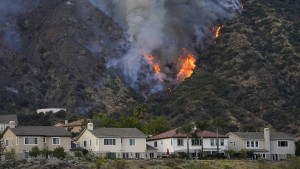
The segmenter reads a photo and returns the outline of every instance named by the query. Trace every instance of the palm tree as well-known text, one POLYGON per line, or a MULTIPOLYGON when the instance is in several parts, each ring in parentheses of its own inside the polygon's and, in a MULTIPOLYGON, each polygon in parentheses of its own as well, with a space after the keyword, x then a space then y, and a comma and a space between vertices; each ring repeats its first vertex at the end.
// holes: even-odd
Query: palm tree
POLYGON ((219 140, 218 136, 219 130, 224 124, 224 121, 219 117, 215 118, 212 122, 212 126, 213 125, 217 133, 217 144, 216 142, 217 146, 217 153, 219 153, 219 140))
POLYGON ((190 123, 186 124, 185 124, 178 128, 177 127, 176 133, 180 133, 185 134, 185 135, 187 139, 187 149, 188 159, 190 158, 189 149, 189 137, 192 132, 194 129, 193 130, 194 125, 190 123))
POLYGON ((210 125, 208 121, 200 121, 196 122, 196 125, 197 131, 201 132, 201 144, 202 148, 201 146, 202 157, 204 157, 204 152, 203 137, 203 131, 207 129, 207 127, 208 129, 210 125))

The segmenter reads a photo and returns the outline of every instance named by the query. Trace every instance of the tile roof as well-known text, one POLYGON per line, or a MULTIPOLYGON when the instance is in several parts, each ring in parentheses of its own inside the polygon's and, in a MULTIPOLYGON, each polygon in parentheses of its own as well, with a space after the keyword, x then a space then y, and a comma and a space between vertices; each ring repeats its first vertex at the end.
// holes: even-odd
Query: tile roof
POLYGON ((16 124, 18 123, 17 116, 14 114, 8 114, 6 115, 0 115, 0 123, 8 124, 10 121, 15 121, 15 125, 16 124))
MULTIPOLYGON (((151 137, 146 140, 155 140, 169 138, 185 138, 186 136, 186 135, 182 133, 178 133, 176 132, 177 128, 170 130, 151 137)), ((204 138, 215 138, 217 137, 217 133, 205 130, 201 132, 199 132, 197 133, 197 137, 201 138, 201 134, 204 138)), ((218 137, 221 138, 228 138, 227 136, 220 134, 218 134, 218 137)), ((190 134, 190 137, 195 137, 195 134, 190 134)), ((195 131, 191 132, 194 133, 194 132, 195 131)))
POLYGON ((71 134, 64 129, 63 127, 45 126, 18 126, 15 128, 11 128, 12 131, 15 135, 20 136, 62 136, 71 137, 71 134))
POLYGON ((136 128, 96 128, 93 130, 88 130, 91 132, 97 137, 115 137, 132 138, 146 138, 146 135, 142 132, 136 128))
MULTIPOLYGON (((241 138, 246 139, 259 139, 263 140, 264 138, 264 133, 262 132, 230 132, 236 135, 241 138)), ((270 139, 290 139, 294 140, 295 138, 287 134, 280 132, 270 132, 270 139)))
MULTIPOLYGON (((85 125, 87 124, 83 124, 85 121, 85 119, 81 119, 74 121, 67 124, 66 124, 61 125, 65 127, 80 126, 85 125)), ((89 119, 87 119, 86 122, 88 122, 91 120, 89 119)))

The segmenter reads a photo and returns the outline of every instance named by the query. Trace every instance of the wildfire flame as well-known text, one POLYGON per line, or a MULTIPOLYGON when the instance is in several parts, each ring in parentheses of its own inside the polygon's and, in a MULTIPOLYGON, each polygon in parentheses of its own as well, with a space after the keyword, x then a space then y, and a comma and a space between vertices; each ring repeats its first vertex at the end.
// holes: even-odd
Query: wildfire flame
POLYGON ((219 37, 221 29, 221 28, 225 27, 222 25, 218 25, 214 27, 213 26, 213 31, 215 35, 214 41, 216 44, 216 39, 219 37))
POLYGON ((154 62, 154 56, 148 53, 145 52, 143 53, 144 57, 148 63, 149 65, 153 67, 153 71, 156 75, 157 78, 161 81, 162 81, 162 78, 160 76, 161 72, 160 65, 154 62))
POLYGON ((190 52, 189 52, 185 49, 183 49, 184 53, 183 55, 179 57, 179 61, 181 66, 179 73, 177 75, 177 79, 178 83, 180 83, 182 82, 187 78, 191 76, 196 66, 195 61, 196 63, 196 59, 194 55, 190 52))

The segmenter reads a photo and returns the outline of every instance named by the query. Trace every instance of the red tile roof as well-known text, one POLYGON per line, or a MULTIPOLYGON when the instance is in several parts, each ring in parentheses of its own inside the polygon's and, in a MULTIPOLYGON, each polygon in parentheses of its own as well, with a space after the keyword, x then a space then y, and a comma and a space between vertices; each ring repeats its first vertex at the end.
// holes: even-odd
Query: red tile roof
MULTIPOLYGON (((185 138, 187 134, 179 133, 176 132, 177 128, 170 130, 151 137, 147 139, 148 141, 151 140, 156 140, 168 138, 185 138)), ((201 138, 202 133, 204 138, 217 138, 217 133, 205 130, 201 132, 196 133, 198 135, 195 135, 195 130, 189 135, 190 138, 195 137, 193 138, 197 137, 201 138)), ((218 137, 221 138, 228 138, 227 136, 220 134, 218 134, 218 137)))

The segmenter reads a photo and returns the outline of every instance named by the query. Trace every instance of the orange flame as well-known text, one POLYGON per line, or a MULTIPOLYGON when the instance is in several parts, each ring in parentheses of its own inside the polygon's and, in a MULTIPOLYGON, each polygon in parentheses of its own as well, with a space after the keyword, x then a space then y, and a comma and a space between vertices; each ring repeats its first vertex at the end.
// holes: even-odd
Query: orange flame
POLYGON ((221 28, 225 27, 222 25, 218 25, 214 27, 213 26, 213 31, 215 34, 214 42, 215 41, 216 43, 216 39, 219 37, 221 29, 221 28))
POLYGON ((154 56, 148 53, 144 52, 143 54, 145 58, 149 65, 153 66, 153 70, 159 80, 162 81, 162 78, 160 76, 160 72, 161 68, 160 70, 160 65, 154 62, 154 56))
POLYGON ((179 73, 177 75, 177 81, 180 83, 184 81, 187 78, 191 76, 196 66, 195 61, 196 63, 196 59, 195 57, 191 52, 187 52, 186 49, 182 49, 184 50, 184 53, 179 59, 181 66, 179 73))

